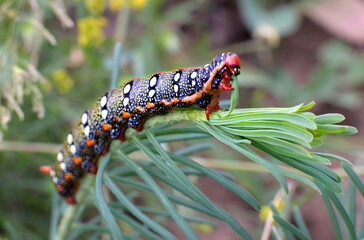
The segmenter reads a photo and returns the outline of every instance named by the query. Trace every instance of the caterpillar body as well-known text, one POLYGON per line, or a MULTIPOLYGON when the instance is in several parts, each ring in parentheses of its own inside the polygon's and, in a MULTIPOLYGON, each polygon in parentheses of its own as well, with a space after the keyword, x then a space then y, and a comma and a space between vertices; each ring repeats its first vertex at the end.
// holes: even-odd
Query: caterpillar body
POLYGON ((78 123, 69 133, 62 148, 58 153, 54 166, 41 166, 40 171, 50 174, 58 192, 70 204, 76 204, 75 195, 81 177, 88 172, 97 174, 97 161, 100 156, 107 153, 110 142, 114 139, 125 140, 125 130, 130 127, 142 132, 144 120, 156 115, 161 115, 177 108, 185 108, 195 105, 205 109, 207 120, 213 110, 220 110, 219 103, 219 91, 232 91, 231 85, 232 77, 240 74, 240 59, 235 53, 223 53, 218 55, 209 63, 203 67, 189 68, 183 68, 172 71, 155 73, 146 77, 134 79, 121 86, 113 89, 106 93, 90 108, 83 113, 78 123))

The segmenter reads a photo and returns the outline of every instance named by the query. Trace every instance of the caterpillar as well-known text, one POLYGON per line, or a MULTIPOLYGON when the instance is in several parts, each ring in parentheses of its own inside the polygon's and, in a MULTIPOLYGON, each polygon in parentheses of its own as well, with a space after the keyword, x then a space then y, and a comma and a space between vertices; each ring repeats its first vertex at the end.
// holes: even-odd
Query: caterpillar
POLYGON ((212 61, 203 67, 187 68, 182 68, 172 71, 155 73, 145 77, 133 79, 123 85, 109 91, 99 98, 97 102, 83 113, 79 121, 68 134, 61 150, 58 152, 54 166, 41 166, 40 171, 49 174, 52 178, 58 192, 69 204, 76 204, 75 194, 79 185, 80 178, 87 172, 97 174, 97 159, 107 153, 110 142, 114 139, 125 141, 125 132, 128 127, 133 128, 139 131, 143 131, 143 123, 152 116, 164 114, 176 108, 187 108, 195 105, 205 110, 208 121, 212 110, 220 110, 219 101, 219 91, 232 91, 231 78, 240 74, 240 61, 238 55, 229 52, 217 55, 212 61))

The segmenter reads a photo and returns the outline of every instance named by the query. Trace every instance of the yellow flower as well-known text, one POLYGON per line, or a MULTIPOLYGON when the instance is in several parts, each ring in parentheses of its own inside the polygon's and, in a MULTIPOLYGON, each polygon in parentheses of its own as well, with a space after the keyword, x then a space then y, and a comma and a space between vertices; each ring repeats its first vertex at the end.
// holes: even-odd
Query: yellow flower
POLYGON ((125 0, 109 0, 109 5, 111 10, 114 11, 118 11, 119 9, 124 8, 127 4, 125 0))
POLYGON ((53 81, 57 88, 60 93, 63 94, 67 93, 72 87, 74 84, 74 82, 69 75, 68 71, 66 69, 60 68, 62 69, 58 69, 52 73, 52 77, 53 81))
MULTIPOLYGON (((264 205, 263 207, 262 205, 260 212, 259 217, 263 222, 267 220, 268 215, 272 212, 269 205, 264 205)), ((277 209, 279 213, 282 213, 284 205, 284 203, 282 199, 279 199, 278 201, 274 203, 274 204, 277 209)))
POLYGON ((113 11, 117 11, 122 8, 127 7, 129 7, 135 10, 140 10, 144 8, 149 0, 109 0, 109 5, 111 10, 113 11))
POLYGON ((107 19, 103 17, 87 17, 78 20, 78 31, 79 29, 78 41, 79 45, 84 46, 82 47, 93 46, 99 46, 105 40, 105 36, 101 28, 107 24, 107 19))
POLYGON ((86 0, 85 3, 87 9, 92 13, 96 15, 99 15, 103 13, 105 9, 105 1, 103 0, 86 0))
POLYGON ((129 2, 131 3, 130 4, 131 8, 134 8, 135 10, 139 10, 143 9, 149 0, 133 0, 129 2))

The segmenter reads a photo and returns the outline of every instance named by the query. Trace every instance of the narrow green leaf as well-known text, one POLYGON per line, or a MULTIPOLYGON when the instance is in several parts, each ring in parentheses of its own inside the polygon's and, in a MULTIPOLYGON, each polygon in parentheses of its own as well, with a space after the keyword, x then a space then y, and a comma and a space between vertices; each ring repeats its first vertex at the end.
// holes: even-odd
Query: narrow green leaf
POLYGON ((290 123, 279 121, 253 121, 249 122, 245 122, 242 124, 234 124, 228 125, 228 127, 236 129, 240 129, 244 130, 249 129, 273 129, 281 131, 295 136, 303 139, 307 142, 311 142, 313 139, 313 135, 309 132, 305 128, 300 126, 294 125, 290 123))
POLYGON ((197 143, 188 146, 184 148, 179 149, 174 152, 175 154, 185 156, 190 155, 194 153, 203 151, 209 149, 213 148, 214 144, 210 143, 197 143))
MULTIPOLYGON (((71 240, 80 239, 84 231, 81 230, 77 228, 75 228, 70 234, 67 240, 71 240)), ((97 216, 87 221, 88 224, 93 224, 99 226, 100 224, 101 219, 102 221, 102 216, 100 215, 97 216)), ((81 221, 75 221, 75 223, 79 222, 81 221)))
MULTIPOLYGON (((162 129, 150 129, 156 137, 157 136, 171 135, 180 134, 185 134, 198 133, 202 134, 206 133, 196 126, 185 126, 183 127, 164 128, 162 129)), ((144 134, 145 135, 146 135, 145 131, 144 134)), ((139 137, 141 137, 140 135, 139 137)))
POLYGON ((345 118, 342 114, 334 113, 327 113, 329 114, 324 114, 316 116, 317 117, 313 120, 317 123, 315 124, 330 124, 339 123, 345 120, 345 118))
POLYGON ((310 153, 305 149, 297 145, 289 143, 279 139, 261 137, 258 137, 250 139, 260 143, 266 147, 282 155, 283 155, 295 158, 302 158, 306 160, 311 160, 313 161, 315 159, 312 159, 310 153))
POLYGON ((166 184, 172 187, 191 199, 199 203, 204 206, 211 211, 212 215, 228 224, 234 231, 245 239, 252 239, 248 232, 229 214, 225 211, 216 205, 208 198, 196 187, 190 187, 194 190, 194 194, 192 194, 186 190, 186 186, 181 186, 180 184, 176 184, 168 178, 163 177, 163 173, 159 171, 157 172, 149 166, 141 164, 145 170, 156 178, 162 181, 166 184))
POLYGON ((231 114, 235 108, 239 98, 239 90, 238 81, 237 77, 234 76, 232 82, 232 87, 235 89, 232 91, 231 98, 230 109, 228 113, 223 117, 225 117, 231 114))
POLYGON ((210 136, 204 133, 192 133, 188 134, 182 134, 170 135, 160 136, 156 137, 158 141, 158 142, 162 143, 167 142, 179 141, 188 140, 194 139, 193 140, 209 138, 210 136))
POLYGON ((311 237, 308 230, 303 218, 300 210, 298 206, 297 205, 293 207, 293 212, 295 220, 299 228, 305 235, 309 240, 311 239, 311 237))
POLYGON ((310 180, 304 177, 293 172, 291 172, 282 168, 279 168, 280 173, 286 176, 291 178, 296 179, 296 180, 306 184, 317 191, 321 194, 321 193, 318 187, 310 180))
MULTIPOLYGON (((215 228, 219 227, 218 226, 215 222, 208 219, 199 217, 192 216, 183 216, 183 217, 186 221, 196 223, 200 223, 207 224, 215 228)), ((150 214, 161 216, 169 217, 169 216, 168 212, 160 210, 154 208, 150 208, 142 206, 138 206, 139 209, 144 212, 150 214)))
MULTIPOLYGON (((159 153, 169 165, 172 169, 173 168, 175 173, 185 185, 187 187, 188 191, 192 191, 193 194, 198 197, 200 203, 209 209, 213 209, 217 212, 219 216, 223 218, 225 222, 235 230, 238 234, 247 239, 251 239, 251 237, 247 231, 229 214, 225 211, 219 207, 218 207, 198 189, 196 186, 192 184, 186 176, 181 173, 179 169, 159 144, 156 138, 152 135, 150 131, 147 131, 148 138, 152 143, 159 153)), ((146 149, 142 151, 149 155, 150 155, 146 149)), ((135 138, 132 140, 137 141, 137 139, 135 138)), ((169 177, 173 177, 173 175, 169 177)), ((152 157, 154 156, 149 156, 152 157)))
POLYGON ((59 221, 61 214, 61 208, 59 207, 61 198, 60 199, 60 195, 55 191, 54 192, 52 195, 52 204, 51 217, 50 226, 49 239, 55 239, 55 237, 57 233, 59 221))
MULTIPOLYGON (((213 217, 218 218, 215 214, 208 209, 197 203, 190 201, 187 200, 181 197, 179 197, 166 191, 164 191, 164 193, 169 199, 177 204, 184 206, 213 217)), ((123 177, 115 176, 111 175, 110 177, 124 184, 130 185, 137 188, 150 192, 153 192, 151 188, 146 184, 145 183, 130 179, 123 177)), ((168 179, 167 178, 163 178, 159 175, 158 174, 159 178, 157 178, 163 182, 168 183, 168 179)), ((146 167, 142 167, 145 169, 150 173, 146 167)), ((157 174, 156 174, 152 174, 150 175, 157 176, 157 174)))
POLYGON ((255 162, 256 162, 264 167, 269 170, 281 185, 286 192, 287 194, 288 192, 288 186, 286 181, 282 175, 279 172, 276 166, 273 165, 247 147, 243 145, 241 145, 233 144, 225 139, 221 138, 214 129, 208 127, 205 123, 201 122, 199 122, 199 126, 211 134, 216 138, 225 144, 240 152, 255 162))
POLYGON ((350 180, 349 191, 349 214, 351 222, 354 227, 356 226, 356 188, 355 184, 351 181, 350 180))
POLYGON ((259 121, 263 120, 278 121, 285 121, 314 130, 317 128, 315 123, 311 120, 303 116, 297 114, 289 113, 273 113, 267 112, 269 113, 258 113, 242 114, 233 116, 231 115, 227 117, 218 119, 212 119, 208 122, 212 125, 224 125, 228 124, 241 123, 245 121, 259 121))
POLYGON ((158 240, 162 240, 165 239, 159 236, 148 228, 147 225, 142 224, 137 221, 131 217, 121 211, 119 211, 116 209, 112 209, 113 214, 119 219, 124 222, 128 224, 139 233, 143 235, 149 239, 158 240))
POLYGON ((209 177, 228 189, 235 193, 248 203, 250 205, 257 210, 261 209, 260 208, 260 204, 259 203, 249 192, 242 188, 238 185, 230 181, 224 177, 209 169, 187 158, 171 153, 169 153, 169 157, 170 156, 177 162, 184 165, 188 166, 197 170, 203 174, 209 177))
POLYGON ((327 208, 329 212, 330 218, 332 222, 334 229, 335 234, 337 239, 339 240, 343 240, 343 238, 341 232, 339 223, 335 212, 334 209, 331 204, 327 191, 324 186, 319 182, 321 181, 316 181, 317 186, 319 187, 322 193, 322 197, 327 208))
POLYGON ((336 180, 335 175, 331 176, 332 175, 332 171, 325 167, 319 164, 317 164, 313 162, 303 162, 297 159, 294 159, 290 157, 284 156, 280 154, 273 151, 257 142, 252 142, 252 145, 265 152, 272 156, 278 160, 283 162, 309 175, 320 180, 322 182, 328 187, 334 191, 340 193, 342 192, 341 186, 336 181, 335 183, 331 177, 335 178, 336 180), (330 176, 326 175, 329 174, 330 176))
POLYGON ((280 217, 276 215, 273 215, 274 220, 278 222, 279 225, 283 228, 287 230, 297 237, 302 240, 308 240, 309 238, 305 236, 305 234, 292 224, 280 217))
POLYGON ((236 129, 228 127, 221 127, 232 134, 248 138, 252 138, 253 139, 261 137, 264 138, 269 138, 278 139, 286 141, 289 141, 310 148, 309 142, 305 141, 301 136, 297 136, 289 133, 278 130, 268 129, 270 130, 264 129, 266 130, 260 129, 256 129, 246 130, 236 129))
POLYGON ((305 111, 313 107, 314 107, 315 103, 316 102, 312 101, 308 104, 306 105, 301 104, 300 106, 301 106, 298 111, 300 112, 301 111, 305 111))
POLYGON ((103 159, 100 164, 96 178, 95 184, 96 198, 99 209, 108 227, 109 228, 114 239, 124 239, 124 235, 119 227, 117 222, 113 215, 112 214, 107 204, 103 194, 102 185, 102 177, 106 167, 110 159, 111 154, 109 153, 103 159))
POLYGON ((297 113, 297 114, 305 117, 313 121, 314 121, 314 120, 316 117, 316 115, 310 112, 301 112, 297 113))
POLYGON ((109 229, 105 227, 99 226, 94 224, 80 223, 76 223, 75 222, 74 227, 79 229, 84 232, 89 231, 103 233, 110 233, 109 229))
POLYGON ((362 218, 361 222, 357 235, 358 235, 358 239, 363 239, 364 237, 364 220, 363 222, 364 216, 364 204, 363 202, 361 209, 361 220, 362 218))
POLYGON ((338 198, 333 192, 329 191, 327 191, 327 193, 333 203, 340 214, 346 226, 350 236, 350 239, 354 239, 353 240, 357 239, 356 236, 355 230, 353 224, 350 220, 350 218, 348 214, 343 205, 338 198))
POLYGON ((333 154, 328 153, 316 152, 312 152, 313 154, 326 158, 340 161, 348 164, 352 166, 353 164, 348 160, 340 156, 333 154))
POLYGON ((279 213, 272 202, 270 204, 270 208, 271 208, 273 213, 273 217, 278 223, 281 227, 287 230, 291 233, 295 235, 297 237, 302 240, 306 240, 310 239, 305 235, 306 234, 292 224, 281 217, 279 213))
POLYGON ((316 131, 319 133, 330 134, 342 134, 346 132, 348 128, 348 126, 340 125, 327 125, 317 124, 317 128, 318 127, 316 131))
MULTIPOLYGON (((169 213, 178 226, 179 226, 186 236, 190 239, 198 239, 197 235, 196 234, 178 212, 168 199, 163 193, 160 188, 157 184, 151 177, 149 174, 148 174, 136 164, 133 160, 129 158, 119 150, 118 152, 120 156, 122 156, 123 160, 128 163, 128 165, 132 167, 138 174, 152 189, 161 202, 162 204, 169 213)), ((134 136, 133 140, 135 143, 136 139, 134 136)))
POLYGON ((110 89, 114 88, 117 86, 117 82, 119 75, 119 66, 120 62, 121 48, 122 46, 120 42, 117 42, 114 46, 113 58, 112 63, 112 74, 111 78, 110 89))
POLYGON ((343 162, 342 165, 343 168, 355 185, 358 189, 362 196, 364 197, 364 184, 362 180, 360 178, 352 168, 349 164, 343 162))
POLYGON ((174 235, 167 230, 156 222, 151 219, 143 213, 130 201, 112 181, 109 177, 110 176, 104 175, 105 182, 109 188, 120 202, 121 203, 131 212, 146 225, 152 229, 156 232, 168 239, 177 239, 174 235))

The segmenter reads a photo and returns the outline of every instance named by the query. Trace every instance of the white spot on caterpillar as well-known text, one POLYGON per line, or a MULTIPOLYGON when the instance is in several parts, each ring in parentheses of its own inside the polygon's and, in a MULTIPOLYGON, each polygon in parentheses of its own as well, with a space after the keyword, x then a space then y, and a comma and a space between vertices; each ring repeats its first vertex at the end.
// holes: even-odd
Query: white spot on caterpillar
POLYGON ((84 133, 86 137, 88 137, 90 133, 90 126, 86 126, 84 129, 84 133))
POLYGON ((55 171, 52 169, 49 174, 50 174, 51 177, 55 177, 55 171))
POLYGON ((123 99, 123 106, 126 107, 129 103, 129 98, 127 97, 123 99))
POLYGON ((178 93, 179 89, 179 87, 176 83, 174 86, 174 92, 178 93))
POLYGON ((104 109, 103 111, 102 109, 101 115, 104 120, 106 119, 108 114, 108 110, 104 109))
POLYGON ((67 137, 67 140, 68 144, 72 144, 73 140, 73 136, 70 132, 67 137))
POLYGON ((61 162, 60 165, 60 169, 61 167, 62 171, 66 171, 66 163, 65 162, 61 162))
POLYGON ((53 181, 56 185, 58 182, 58 178, 57 177, 53 177, 53 181))
POLYGON ((62 152, 58 152, 57 157, 57 159, 59 162, 63 161, 63 153, 62 152))
POLYGON ((196 81, 194 79, 191 83, 191 84, 193 88, 196 84, 196 81))
POLYGON ((191 78, 194 79, 196 78, 197 74, 196 70, 195 72, 194 70, 191 75, 191 78))
POLYGON ((123 92, 125 94, 129 93, 131 89, 131 85, 130 84, 126 84, 128 85, 125 85, 123 92))
POLYGON ((174 77, 174 81, 177 81, 175 82, 179 81, 181 75, 180 72, 177 72, 174 77))
POLYGON ((148 95, 150 98, 154 96, 155 95, 155 91, 156 90, 152 89, 148 92, 148 95))
POLYGON ((70 151, 73 156, 76 152, 76 146, 75 145, 71 145, 70 147, 70 151))
POLYGON ((100 101, 100 105, 103 109, 106 105, 107 103, 107 97, 105 96, 103 96, 100 101))
POLYGON ((81 123, 84 125, 87 123, 88 117, 87 113, 84 113, 81 118, 81 123))
POLYGON ((151 78, 149 83, 150 87, 154 87, 156 85, 157 81, 157 77, 155 76, 151 78))

